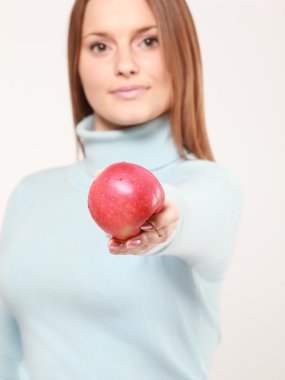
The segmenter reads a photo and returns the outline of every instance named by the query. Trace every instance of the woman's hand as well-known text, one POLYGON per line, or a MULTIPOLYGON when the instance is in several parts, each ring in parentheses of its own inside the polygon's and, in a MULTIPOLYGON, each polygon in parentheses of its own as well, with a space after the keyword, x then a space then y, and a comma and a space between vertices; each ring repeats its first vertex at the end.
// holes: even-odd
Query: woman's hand
POLYGON ((125 241, 120 241, 111 237, 108 243, 108 247, 111 254, 130 254, 134 255, 143 254, 164 242, 169 238, 176 227, 179 219, 179 210, 170 200, 166 200, 163 208, 161 212, 153 215, 150 218, 150 222, 155 226, 155 230, 148 221, 141 228, 141 232, 140 234, 125 241))

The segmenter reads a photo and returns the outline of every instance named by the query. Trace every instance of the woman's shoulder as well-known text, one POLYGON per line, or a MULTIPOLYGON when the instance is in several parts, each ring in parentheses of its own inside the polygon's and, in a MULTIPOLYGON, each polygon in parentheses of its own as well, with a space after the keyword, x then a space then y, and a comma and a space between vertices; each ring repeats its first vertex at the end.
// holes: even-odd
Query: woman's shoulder
POLYGON ((187 160, 180 160, 176 172, 176 181, 184 181, 192 185, 203 186, 203 188, 208 186, 214 188, 222 190, 225 189, 239 193, 243 198, 243 191, 240 179, 238 177, 234 172, 234 171, 225 165, 219 162, 204 159, 200 159, 190 153, 187 160))
POLYGON ((24 176, 20 181, 20 183, 24 186, 31 186, 37 184, 41 184, 41 185, 48 182, 49 183, 52 181, 64 181, 66 177, 68 174, 69 169, 72 165, 63 165, 65 166, 60 166, 52 167, 32 172, 24 176))
POLYGON ((26 175, 19 180, 12 191, 7 202, 4 214, 4 219, 1 225, 1 240, 2 242, 13 237, 13 234, 25 221, 33 210, 36 210, 43 206, 47 208, 50 206, 51 202, 47 202, 51 198, 55 198, 57 192, 61 192, 63 182, 68 172, 68 166, 63 167, 52 168, 39 171, 26 175))
POLYGON ((53 167, 32 172, 20 178, 13 191, 12 190, 11 199, 20 199, 25 200, 26 203, 30 199, 31 202, 34 202, 37 197, 43 197, 47 194, 59 193, 61 189, 65 188, 67 182, 69 169, 71 165, 67 165, 63 166, 53 167))
POLYGON ((225 165, 219 162, 205 159, 201 159, 192 154, 188 154, 186 159, 180 159, 178 164, 180 171, 190 174, 194 174, 195 173, 203 175, 210 174, 215 175, 222 175, 227 176, 232 179, 237 180, 231 169, 225 165))

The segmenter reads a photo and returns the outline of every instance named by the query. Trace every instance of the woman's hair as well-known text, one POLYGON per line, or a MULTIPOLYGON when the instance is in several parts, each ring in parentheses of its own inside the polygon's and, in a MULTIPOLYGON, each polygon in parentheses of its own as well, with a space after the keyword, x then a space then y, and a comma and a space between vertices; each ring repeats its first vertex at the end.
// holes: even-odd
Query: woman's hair
MULTIPOLYGON (((212 152, 207 133, 205 118, 203 88, 202 65, 200 49, 194 22, 187 4, 184 0, 146 0, 153 13, 157 23, 159 39, 166 67, 170 74, 173 90, 173 103, 170 114, 172 133, 180 158, 187 159, 185 150, 193 154, 199 159, 215 160, 212 152)), ((87 100, 80 79, 78 69, 81 44, 81 37, 84 14, 86 5, 89 0, 76 0, 71 13, 68 36, 68 52, 69 80, 74 124, 76 125, 85 117, 94 112, 87 100)), ((84 153, 83 148, 78 138, 78 144, 84 153)))

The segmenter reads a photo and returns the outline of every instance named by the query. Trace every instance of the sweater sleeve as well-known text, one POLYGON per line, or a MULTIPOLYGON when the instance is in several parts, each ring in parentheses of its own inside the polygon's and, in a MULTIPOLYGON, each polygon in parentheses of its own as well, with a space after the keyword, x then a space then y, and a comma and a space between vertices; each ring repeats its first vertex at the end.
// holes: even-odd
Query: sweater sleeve
POLYGON ((24 208, 22 202, 22 187, 20 184, 11 196, 5 213, 4 220, 1 231, 0 242, 0 380, 18 380, 18 370, 22 355, 22 349, 20 335, 17 322, 5 303, 4 290, 4 284, 3 280, 5 273, 5 266, 1 265, 5 259, 8 251, 7 249, 13 239, 13 234, 16 233, 18 227, 23 221, 24 208))
POLYGON ((214 164, 207 169, 194 171, 189 175, 185 176, 170 184, 162 183, 166 196, 170 200, 178 207, 180 214, 178 225, 167 241, 147 252, 146 255, 164 255, 175 256, 184 260, 203 277, 211 281, 217 281, 222 280, 231 258, 235 246, 235 242, 242 214, 244 200, 244 196, 240 186, 232 174, 221 166, 214 164))

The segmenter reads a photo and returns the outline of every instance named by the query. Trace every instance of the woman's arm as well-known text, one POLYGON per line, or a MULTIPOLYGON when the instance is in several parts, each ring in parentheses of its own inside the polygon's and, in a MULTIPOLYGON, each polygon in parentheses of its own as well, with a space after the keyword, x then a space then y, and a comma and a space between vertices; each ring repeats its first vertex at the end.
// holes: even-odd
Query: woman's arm
POLYGON ((141 245, 128 249, 129 241, 120 248, 115 250, 110 249, 114 239, 109 240, 109 252, 120 254, 169 255, 181 258, 202 275, 210 280, 217 280, 222 279, 234 249, 235 241, 241 217, 244 200, 242 190, 232 175, 218 165, 213 164, 208 170, 194 171, 189 175, 170 185, 162 183, 165 191, 167 200, 166 207, 160 214, 154 215, 151 219, 162 236, 161 239, 154 230, 143 232, 131 240, 141 240, 141 245))

